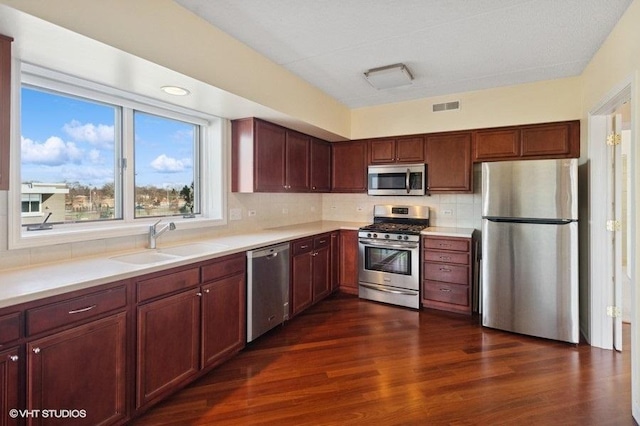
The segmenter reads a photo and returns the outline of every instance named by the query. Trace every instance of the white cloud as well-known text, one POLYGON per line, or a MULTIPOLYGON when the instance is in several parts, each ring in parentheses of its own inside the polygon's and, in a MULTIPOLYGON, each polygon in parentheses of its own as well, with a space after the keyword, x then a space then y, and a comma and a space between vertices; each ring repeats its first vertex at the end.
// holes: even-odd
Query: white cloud
POLYGON ((182 172, 186 168, 191 167, 191 161, 188 159, 182 159, 182 160, 169 157, 165 154, 161 154, 161 155, 154 159, 150 164, 153 169, 159 172, 171 173, 175 173, 182 172))
POLYGON ((77 162, 81 160, 83 153, 73 142, 65 142, 58 137, 52 136, 47 139, 44 143, 39 143, 27 138, 21 137, 21 158, 24 163, 34 163, 54 166, 70 162, 77 162))
POLYGON ((61 168, 60 172, 63 179, 69 181, 73 182, 77 181, 83 184, 99 187, 106 183, 114 182, 114 172, 112 168, 107 168, 84 165, 73 166, 67 165, 61 168))
POLYGON ((114 126, 101 124, 96 125, 91 123, 87 123, 83 124, 76 120, 72 120, 70 123, 66 123, 63 127, 63 130, 72 138, 76 141, 83 142, 87 142, 93 145, 104 147, 111 147, 114 143, 114 126))

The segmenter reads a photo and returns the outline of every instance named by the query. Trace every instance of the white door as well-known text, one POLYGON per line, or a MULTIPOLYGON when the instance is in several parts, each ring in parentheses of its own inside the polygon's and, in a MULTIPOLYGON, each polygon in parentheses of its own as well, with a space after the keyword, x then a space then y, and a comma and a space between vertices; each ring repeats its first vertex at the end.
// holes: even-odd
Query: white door
POLYGON ((609 146, 608 155, 609 173, 609 189, 607 198, 609 205, 609 228, 611 239, 611 245, 609 251, 609 264, 612 280, 613 302, 609 313, 613 318, 613 346, 615 350, 622 351, 622 317, 621 312, 622 306, 623 270, 623 236, 626 231, 622 225, 627 223, 623 219, 623 205, 627 205, 623 201, 623 181, 621 151, 622 135, 622 116, 618 112, 610 116, 610 121, 607 141, 609 146))

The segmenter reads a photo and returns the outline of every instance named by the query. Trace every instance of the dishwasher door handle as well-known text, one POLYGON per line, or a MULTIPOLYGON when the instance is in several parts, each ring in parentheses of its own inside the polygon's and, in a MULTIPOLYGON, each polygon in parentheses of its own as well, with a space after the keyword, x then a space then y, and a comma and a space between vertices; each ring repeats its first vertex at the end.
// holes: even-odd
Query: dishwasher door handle
POLYGON ((271 254, 265 256, 265 258, 270 259, 276 258, 278 256, 278 252, 275 252, 271 254))

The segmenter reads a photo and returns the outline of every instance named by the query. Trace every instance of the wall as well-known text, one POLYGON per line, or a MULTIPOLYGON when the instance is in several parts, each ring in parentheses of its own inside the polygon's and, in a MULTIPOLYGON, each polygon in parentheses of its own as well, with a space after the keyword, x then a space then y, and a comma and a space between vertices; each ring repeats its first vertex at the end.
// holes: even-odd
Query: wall
POLYGON ((324 220, 349 220, 363 222, 372 222, 374 204, 422 205, 428 206, 430 211, 430 226, 460 227, 481 229, 481 171, 478 164, 474 169, 474 194, 437 194, 422 197, 392 196, 368 196, 364 194, 325 194, 322 198, 322 216, 324 220))
POLYGON ((484 90, 422 99, 400 103, 383 105, 352 110, 352 138, 356 139, 383 136, 469 129, 579 119, 581 114, 581 77, 567 78, 484 90), (432 113, 432 104, 460 100, 460 110, 432 113))
MULTIPOLYGON (((640 0, 634 0, 607 39, 583 72, 582 97, 583 149, 587 150, 589 138, 588 130, 589 113, 613 93, 625 81, 632 81, 631 101, 632 109, 632 122, 629 164, 629 171, 631 177, 630 205, 636 206, 640 195, 640 173, 636 170, 640 165, 640 154, 638 132, 638 126, 640 122, 640 97, 638 91, 638 81, 640 65, 640 0)), ((636 284, 632 304, 632 406, 635 418, 640 420, 640 364, 636 361, 640 352, 640 294, 636 284)), ((637 249, 637 243, 640 239, 640 210, 634 209, 634 225, 631 230, 633 243, 629 257, 633 275, 637 278, 637 268, 640 263, 640 253, 637 249)), ((598 318, 594 318, 593 323, 603 322, 598 318)), ((605 194, 591 194, 594 197, 601 197, 605 194)), ((589 292, 594 293, 595 289, 589 292)))
MULTIPOLYGON (((323 92, 208 23, 171 0, 64 0, 0 0, 4 4, 126 52, 160 65, 258 104, 263 105, 293 118, 347 139, 350 132, 350 114, 348 108, 323 92)), ((12 35, 17 41, 21 38, 35 36, 26 28, 18 28, 12 35)), ((127 64, 114 62, 114 66, 122 67, 124 74, 132 71, 127 64)), ((90 50, 86 55, 95 55, 90 50)))

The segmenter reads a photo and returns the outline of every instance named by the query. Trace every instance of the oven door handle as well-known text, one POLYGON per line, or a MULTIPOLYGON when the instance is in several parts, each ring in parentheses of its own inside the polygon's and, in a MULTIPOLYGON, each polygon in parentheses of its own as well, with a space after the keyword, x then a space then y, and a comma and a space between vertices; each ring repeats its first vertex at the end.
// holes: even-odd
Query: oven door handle
POLYGON ((362 283, 358 284, 363 287, 378 291, 394 294, 405 295, 412 295, 412 296, 416 294, 416 291, 411 291, 393 290, 385 287, 372 284, 362 283))
POLYGON ((359 239, 360 243, 369 246, 377 247, 382 248, 388 248, 411 249, 417 249, 420 245, 417 243, 408 243, 390 244, 386 243, 382 244, 376 244, 377 240, 359 239))

